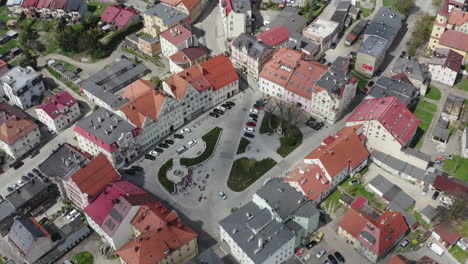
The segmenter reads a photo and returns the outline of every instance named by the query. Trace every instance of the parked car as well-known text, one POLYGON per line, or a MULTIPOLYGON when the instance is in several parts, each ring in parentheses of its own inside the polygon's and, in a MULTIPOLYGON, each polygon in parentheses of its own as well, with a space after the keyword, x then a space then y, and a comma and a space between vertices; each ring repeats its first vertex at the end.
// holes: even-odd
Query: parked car
POLYGON ((164 143, 159 143, 158 146, 164 148, 169 148, 169 145, 164 143))
POLYGON ((191 132, 192 131, 188 128, 184 128, 180 130, 180 134, 186 134, 191 132))
POLYGON ((404 248, 407 247, 410 241, 407 239, 406 239, 399 245, 404 248))
POLYGON ((261 110, 263 108, 259 105, 255 104, 254 103, 253 108, 257 110, 261 110))
POLYGON ((433 200, 437 200, 438 197, 440 193, 437 191, 435 191, 432 197, 433 200))
POLYGON ((325 261, 324 259, 323 264, 332 264, 330 261, 326 260, 325 261))
POLYGON ((164 142, 164 143, 169 144, 171 145, 175 143, 174 141, 170 139, 166 139, 164 142))
POLYGON ((251 127, 245 127, 244 130, 244 132, 254 133, 254 129, 251 127))
POLYGON ((125 170, 125 173, 129 175, 135 175, 136 173, 137 172, 133 169, 129 169, 125 170))
POLYGON ((28 173, 27 176, 29 179, 32 179, 36 177, 37 176, 32 173, 28 173))
POLYGON ((258 117, 258 115, 256 114, 249 114, 249 117, 257 119, 258 117))
POLYGON ((434 252, 438 255, 441 256, 444 254, 444 249, 438 245, 434 243, 428 243, 428 247, 434 252))
POLYGON ((211 112, 208 114, 212 117, 218 118, 219 116, 219 115, 213 112, 211 112))
POLYGON ((352 180, 348 183, 351 185, 356 185, 360 184, 360 180, 352 180))
POLYGON ((79 212, 75 209, 74 209, 69 213, 67 214, 66 218, 70 220, 71 220, 72 217, 76 215, 74 214, 76 214, 79 212))
POLYGON ((47 219, 49 218, 46 217, 42 218, 39 222, 39 224, 43 225, 49 220, 47 219))
POLYGON ((400 58, 402 58, 406 56, 406 51, 402 51, 400 55, 400 58))
POLYGON ((64 216, 68 215, 68 213, 73 209, 69 207, 67 207, 63 210, 62 215, 62 217, 66 217, 64 216))
POLYGON ((330 255, 329 253, 328 258, 333 264, 338 264, 339 263, 337 259, 331 254, 330 255))
POLYGON ((42 176, 42 173, 37 169, 35 168, 32 170, 34 174, 40 177, 42 176))
POLYGON ((150 154, 145 154, 144 158, 149 160, 153 160, 152 161, 156 160, 156 157, 150 154))
POLYGON ((220 106, 224 107, 226 109, 231 109, 231 106, 225 103, 220 106))
POLYGON ((331 45, 331 49, 335 49, 337 45, 336 43, 332 43, 331 45))
POLYGON ((254 138, 254 135, 250 133, 245 132, 244 135, 246 137, 250 138, 254 138))
POLYGON ((188 149, 186 146, 182 146, 180 147, 176 150, 178 154, 182 154, 184 152, 188 149))
POLYGON ((226 200, 227 199, 227 195, 223 192, 218 192, 218 195, 224 200, 226 200))
POLYGON ((224 113, 222 110, 218 109, 214 109, 213 112, 218 115, 223 115, 224 113))
POLYGON ((81 68, 77 68, 74 72, 76 74, 78 74, 83 71, 82 70, 81 68))
POLYGON ((357 52, 355 51, 351 51, 350 54, 354 57, 358 56, 357 55, 357 52))
POLYGON ((143 171, 143 168, 139 166, 134 165, 136 166, 131 166, 131 169, 135 169, 133 170, 138 171, 140 172, 143 171))
POLYGON ((29 178, 28 177, 23 175, 22 177, 21 175, 21 180, 25 182, 29 181, 29 178))
POLYGON ((338 252, 338 251, 334 253, 335 257, 341 262, 344 263, 345 261, 345 259, 340 252, 338 252))
POLYGON ((256 127, 256 123, 252 122, 246 122, 246 125, 252 127, 256 127))
POLYGON ((232 107, 233 106, 235 106, 235 103, 231 101, 227 101, 226 104, 232 107))
POLYGON ((312 241, 306 245, 307 250, 308 249, 311 249, 312 248, 318 244, 316 241, 312 241))
POLYGON ((443 155, 444 158, 451 160, 453 159, 453 156, 449 154, 445 153, 443 155))
POLYGON ((256 122, 259 120, 256 118, 254 118, 249 116, 249 118, 247 118, 251 121, 256 122))
POLYGON ((32 158, 38 155, 39 153, 39 151, 37 150, 33 150, 30 154, 30 158, 32 158))
POLYGON ((326 252, 325 250, 320 250, 316 255, 317 258, 320 258, 327 253, 326 252))
POLYGON ((221 106, 217 106, 216 109, 221 110, 223 112, 227 111, 226 110, 226 108, 220 105, 221 106))
POLYGON ((197 144, 197 141, 196 140, 192 140, 188 142, 187 145, 189 148, 190 148, 197 144))
POLYGON ((7 191, 10 193, 14 192, 15 190, 15 189, 11 187, 7 187, 7 191))
POLYGON ((164 152, 164 150, 160 148, 157 147, 153 150, 155 151, 159 153, 159 154, 164 152))
POLYGON ((14 184, 13 183, 12 188, 16 190, 17 189, 21 186, 16 185, 18 184, 14 184))
POLYGON ((25 164, 21 161, 18 161, 14 163, 12 167, 13 167, 14 170, 16 170, 24 165, 25 164))
POLYGON ((429 189, 428 187, 424 187, 422 191, 422 195, 426 195, 428 193, 429 189))
POLYGON ((149 153, 149 155, 151 155, 155 157, 157 157, 159 154, 160 153, 155 150, 151 150, 149 153))
POLYGON ((256 109, 252 109, 254 108, 250 109, 250 113, 253 114, 258 114, 258 110, 256 109))
POLYGON ((49 129, 48 130, 51 135, 55 135, 57 133, 53 130, 49 129))
POLYGON ((446 164, 442 161, 437 159, 436 161, 435 159, 435 163, 441 166, 444 166, 446 164))
POLYGON ((174 134, 174 138, 182 139, 185 137, 183 135, 179 134, 174 134))

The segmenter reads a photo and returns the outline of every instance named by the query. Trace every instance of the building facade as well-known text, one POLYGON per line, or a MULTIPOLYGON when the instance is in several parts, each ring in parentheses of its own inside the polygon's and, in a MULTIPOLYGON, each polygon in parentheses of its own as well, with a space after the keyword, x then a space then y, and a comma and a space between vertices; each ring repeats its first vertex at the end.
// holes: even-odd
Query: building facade
POLYGON ((19 66, 16 66, 10 70, 7 74, 3 76, 0 80, 2 86, 1 88, 4 92, 5 95, 9 98, 11 103, 16 105, 22 109, 27 109, 34 105, 34 103, 38 102, 42 96, 43 92, 45 91, 45 87, 42 80, 42 74, 35 71, 33 68, 29 67, 24 68, 19 66))
POLYGON ((464 60, 464 56, 452 50, 448 49, 436 48, 433 52, 431 60, 429 62, 429 71, 431 75, 431 80, 440 82, 447 85, 452 86, 454 85, 457 78, 461 69, 461 66, 464 60))
POLYGON ((186 48, 198 46, 198 41, 195 35, 189 30, 181 25, 177 25, 161 33, 159 37, 161 42, 161 52, 165 57, 169 57, 178 52, 186 48))
POLYGON ((169 57, 169 61, 170 71, 173 73, 178 73, 196 64, 199 64, 207 60, 208 52, 204 48, 194 47, 183 49, 169 57))
POLYGON ((251 4, 249 0, 219 0, 219 8, 221 15, 225 36, 228 39, 233 39, 243 33, 249 33, 252 31, 251 26, 251 21, 252 15, 251 4))
POLYGON ((74 98, 66 91, 62 91, 47 99, 49 100, 36 108, 36 112, 39 120, 47 126, 51 130, 58 132, 64 129, 75 122, 81 115, 79 107, 78 101, 74 98))
POLYGON ((169 5, 162 3, 160 3, 155 6, 149 9, 148 8, 144 14, 143 12, 144 25, 143 32, 153 37, 158 37, 159 34, 177 25, 181 24, 189 28, 190 18, 188 14, 183 12, 176 8, 169 5))

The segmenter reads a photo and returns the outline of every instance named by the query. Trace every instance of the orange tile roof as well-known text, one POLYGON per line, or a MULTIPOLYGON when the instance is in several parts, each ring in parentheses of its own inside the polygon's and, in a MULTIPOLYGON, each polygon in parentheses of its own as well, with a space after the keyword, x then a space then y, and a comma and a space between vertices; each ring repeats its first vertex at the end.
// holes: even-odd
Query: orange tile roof
POLYGON ((465 12, 461 10, 453 8, 448 21, 449 24, 457 26, 463 25, 464 23, 468 22, 468 12, 465 12))
POLYGON ((468 34, 461 32, 449 29, 442 34, 442 35, 439 41, 441 45, 456 49, 467 52, 468 50, 468 34))
POLYGON ((199 4, 200 4, 201 0, 182 0, 182 2, 184 5, 188 10, 192 10, 194 8, 199 4))
POLYGON ((157 122, 159 114, 166 99, 167 95, 163 92, 159 90, 157 92, 154 88, 154 85, 150 81, 142 80, 138 80, 127 86, 127 87, 122 95, 123 96, 130 100, 119 108, 132 123, 139 128, 143 128, 144 121, 148 117, 157 122))
POLYGON ((388 264, 411 264, 411 262, 403 256, 401 255, 395 255, 390 261, 388 264))
POLYGON ((316 81, 320 79, 321 76, 327 72, 328 66, 322 64, 316 61, 305 61, 301 60, 298 66, 294 72, 291 76, 286 87, 286 89, 300 96, 308 99, 312 99, 312 94, 316 81))
POLYGON ((13 144, 37 128, 39 126, 32 121, 28 119, 23 119, 19 117, 15 116, 9 116, 0 126, 0 139, 4 142, 9 145, 13 144))
POLYGON ((322 143, 323 144, 306 156, 305 159, 319 159, 322 164, 332 179, 345 168, 351 165, 351 168, 355 168, 370 156, 363 142, 364 138, 355 133, 363 125, 358 125, 344 128, 335 135, 327 137, 322 143))
POLYGON ((91 198, 99 194, 110 183, 115 181, 120 180, 120 176, 108 159, 104 154, 100 153, 97 157, 93 159, 87 164, 71 176, 71 180, 75 183, 82 193, 86 193, 91 198))
POLYGON ((363 245, 379 256, 383 254, 386 250, 392 246, 401 235, 407 232, 408 227, 403 216, 400 212, 396 212, 388 211, 384 213, 379 217, 375 219, 360 209, 350 208, 339 224, 340 227, 350 234, 363 245))
POLYGON ((279 85, 285 87, 294 71, 297 67, 302 57, 301 53, 298 51, 285 48, 281 48, 281 49, 277 51, 269 61, 265 63, 264 67, 260 73, 260 77, 261 77, 279 85))
POLYGON ((223 55, 219 55, 206 61, 201 64, 204 70, 204 74, 206 78, 211 84, 214 88, 214 92, 215 91, 239 79, 239 77, 230 59, 223 55))
POLYGON ((2 68, 8 65, 8 63, 3 60, 0 59, 0 68, 2 68))
POLYGON ((284 179, 285 182, 296 182, 302 190, 305 195, 311 200, 315 200, 317 198, 326 190, 331 186, 328 180, 325 176, 323 172, 318 165, 314 164, 302 164, 298 166, 293 170, 289 172, 284 179))
POLYGON ((131 222, 134 227, 142 233, 139 236, 122 247, 117 253, 126 264, 149 264, 158 263, 170 253, 174 252, 198 237, 198 234, 185 224, 180 219, 175 211, 170 211, 159 202, 156 201, 148 205, 141 206, 134 218, 131 222))

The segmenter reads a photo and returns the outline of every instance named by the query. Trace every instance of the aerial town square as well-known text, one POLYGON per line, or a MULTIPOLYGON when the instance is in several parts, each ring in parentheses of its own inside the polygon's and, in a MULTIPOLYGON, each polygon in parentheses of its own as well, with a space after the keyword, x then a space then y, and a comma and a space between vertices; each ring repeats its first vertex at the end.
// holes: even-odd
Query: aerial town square
POLYGON ((0 0, 0 264, 373 264, 468 264, 468 0, 0 0))

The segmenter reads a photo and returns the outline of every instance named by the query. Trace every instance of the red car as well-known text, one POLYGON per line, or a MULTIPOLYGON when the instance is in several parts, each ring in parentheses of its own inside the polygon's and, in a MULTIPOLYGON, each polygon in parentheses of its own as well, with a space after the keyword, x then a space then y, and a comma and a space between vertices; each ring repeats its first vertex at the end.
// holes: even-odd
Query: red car
POLYGON ((260 110, 263 108, 261 106, 257 105, 253 105, 254 110, 255 109, 260 110))
POLYGON ((256 123, 252 122, 246 122, 246 125, 252 127, 256 127, 256 123))

